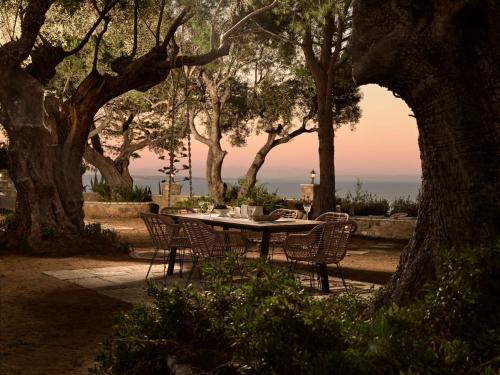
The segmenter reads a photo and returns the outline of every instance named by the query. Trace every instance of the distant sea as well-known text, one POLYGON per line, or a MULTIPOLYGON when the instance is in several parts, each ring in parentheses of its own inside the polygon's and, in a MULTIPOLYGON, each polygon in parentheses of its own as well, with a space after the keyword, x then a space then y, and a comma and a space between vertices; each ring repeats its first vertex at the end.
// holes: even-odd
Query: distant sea
MULTIPOLYGON (((378 196, 391 200, 400 197, 408 197, 415 199, 420 188, 421 182, 418 177, 411 178, 407 177, 371 177, 363 178, 361 175, 362 189, 378 196)), ((266 185, 271 192, 277 191, 279 195, 289 198, 300 198, 300 184, 309 183, 309 181, 298 179, 276 179, 264 178, 258 182, 266 185)), ((140 186, 149 186, 153 194, 158 194, 158 188, 160 181, 165 177, 159 176, 138 175, 134 177, 134 184, 140 186)), ((349 192, 355 192, 357 177, 348 178, 339 176, 336 180, 336 189, 339 196, 344 197, 349 192)), ((206 179, 197 177, 193 177, 193 195, 206 195, 208 190, 206 179)), ((83 186, 87 185, 87 190, 90 190, 90 180, 93 175, 86 173, 83 177, 83 186)), ((189 183, 183 182, 182 194, 188 194, 189 190, 189 183)), ((223 180, 228 184, 237 184, 237 178, 227 178, 223 180)))

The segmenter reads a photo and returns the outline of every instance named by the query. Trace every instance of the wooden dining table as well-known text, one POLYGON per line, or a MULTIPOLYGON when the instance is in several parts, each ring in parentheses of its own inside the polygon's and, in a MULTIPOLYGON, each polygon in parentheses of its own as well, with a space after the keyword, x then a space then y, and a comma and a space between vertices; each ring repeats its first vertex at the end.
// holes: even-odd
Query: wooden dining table
MULTIPOLYGON (((269 252, 270 238, 272 233, 295 233, 307 231, 324 222, 321 221, 283 218, 273 221, 254 221, 247 218, 236 218, 224 216, 220 216, 217 214, 201 214, 199 213, 179 214, 172 213, 167 215, 178 221, 183 218, 197 219, 211 226, 221 227, 223 230, 238 229, 256 232, 262 234, 262 238, 260 242, 260 257, 267 257, 269 252)), ((321 281, 322 291, 329 292, 328 274, 326 265, 320 265, 319 270, 321 281)), ((170 256, 167 274, 172 274, 173 272, 176 254, 176 251, 172 251, 170 256)))

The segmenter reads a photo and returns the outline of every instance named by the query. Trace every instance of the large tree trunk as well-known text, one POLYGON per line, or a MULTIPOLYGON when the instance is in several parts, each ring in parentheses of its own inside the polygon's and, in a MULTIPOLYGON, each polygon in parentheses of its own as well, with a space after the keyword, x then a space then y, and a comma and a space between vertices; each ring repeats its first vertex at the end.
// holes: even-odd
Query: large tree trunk
POLYGON ((129 170, 129 160, 127 159, 114 160, 106 156, 101 154, 88 145, 86 145, 84 156, 86 161, 96 167, 112 190, 121 189, 131 189, 133 186, 133 179, 129 170))
POLYGON ((407 303, 420 293, 425 282, 434 276, 434 256, 443 250, 471 246, 477 247, 492 246, 498 238, 499 220, 500 163, 499 152, 500 130, 500 68, 498 62, 500 58, 500 4, 495 1, 484 1, 473 4, 446 2, 432 7, 428 5, 417 10, 408 5, 397 9, 388 1, 374 9, 368 2, 359 0, 356 5, 354 15, 353 53, 355 78, 361 83, 378 83, 394 91, 402 97, 412 109, 417 119, 423 179, 420 209, 414 236, 403 252, 397 270, 376 301, 378 306, 390 301, 402 304, 407 303), (395 28, 399 30, 397 34, 388 31, 395 28))
POLYGON ((16 187, 17 193, 17 203, 16 212, 18 225, 17 230, 18 236, 26 239, 35 248, 40 239, 49 233, 58 233, 62 227, 65 231, 75 233, 83 227, 82 192, 82 164, 65 158, 65 152, 59 147, 51 144, 51 138, 47 131, 39 127, 23 127, 18 131, 14 131, 9 143, 10 161, 9 173, 16 187), (31 142, 34 138, 38 142, 31 142))
POLYGON ((208 186, 208 195, 218 203, 224 202, 224 198, 226 190, 226 187, 222 179, 222 168, 223 162, 227 152, 221 149, 219 145, 215 145, 209 147, 207 158, 207 162, 206 175, 208 186))
POLYGON ((274 133, 273 135, 269 134, 266 142, 259 150, 256 154, 250 166, 247 171, 245 176, 240 186, 237 196, 241 198, 247 196, 248 192, 254 187, 257 181, 257 175, 264 163, 268 154, 272 149, 274 147, 273 142, 275 138, 274 133))
POLYGON ((85 121, 85 116, 76 115, 78 109, 74 106, 66 107, 67 111, 61 117, 56 106, 49 104, 49 100, 45 100, 42 85, 30 75, 18 68, 13 68, 1 77, 3 81, 3 87, 0 94, 4 108, 5 116, 3 120, 9 136, 9 172, 17 191, 17 235, 27 240, 35 249, 38 242, 49 233, 57 233, 62 229, 69 233, 77 233, 83 226, 82 193, 82 169, 81 156, 83 152, 74 141, 78 136, 74 133, 67 135, 66 142, 59 142, 59 134, 52 131, 58 122, 64 121, 60 129, 71 129, 75 121, 85 121))
POLYGON ((331 107, 323 108, 320 107, 318 113, 318 130, 319 154, 320 176, 320 184, 319 189, 320 201, 319 207, 321 213, 335 210, 335 178, 334 155, 334 134, 332 108, 331 107))

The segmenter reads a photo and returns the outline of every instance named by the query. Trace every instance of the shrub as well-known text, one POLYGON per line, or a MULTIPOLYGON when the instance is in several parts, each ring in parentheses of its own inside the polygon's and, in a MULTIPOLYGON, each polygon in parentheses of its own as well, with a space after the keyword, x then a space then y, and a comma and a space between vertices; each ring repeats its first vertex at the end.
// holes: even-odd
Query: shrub
POLYGON ((149 187, 133 186, 132 188, 128 187, 124 187, 118 188, 113 191, 113 201, 130 202, 152 202, 152 195, 151 191, 149 187))
MULTIPOLYGON (((192 202, 192 207, 201 209, 203 212, 207 211, 208 207, 208 203, 212 203, 213 199, 207 196, 200 196, 196 197, 193 197, 192 202)), ((179 201, 174 204, 175 207, 186 208, 191 208, 191 204, 189 200, 190 199, 184 199, 186 200, 179 201)))
POLYGON ((225 202, 231 206, 241 206, 242 204, 246 204, 256 206, 263 206, 264 210, 264 213, 268 213, 274 210, 285 206, 285 199, 278 195, 278 191, 273 192, 269 192, 265 184, 257 184, 249 190, 248 194, 244 197, 238 198, 239 187, 242 183, 241 179, 237 185, 229 185, 225 197, 225 202))
POLYGON ((105 202, 148 202, 152 201, 152 195, 150 187, 132 186, 134 187, 121 187, 114 189, 111 188, 104 178, 99 179, 96 174, 91 180, 91 187, 92 191, 98 193, 105 202))
POLYGON ((117 233, 108 229, 103 229, 99 223, 94 223, 85 225, 82 231, 77 233, 61 233, 52 228, 42 228, 42 241, 36 244, 36 249, 31 247, 26 238, 20 238, 16 232, 18 222, 15 213, 6 216, 0 223, 0 248, 19 250, 25 253, 32 253, 35 251, 40 254, 64 255, 85 254, 114 254, 118 253, 125 254, 129 253, 129 245, 121 239, 117 233))
POLYGON ((232 257, 221 263, 208 265, 204 270, 206 278, 206 292, 190 288, 159 289, 150 283, 149 292, 154 298, 153 307, 138 306, 122 317, 114 328, 112 337, 103 347, 98 357, 99 364, 93 372, 97 374, 152 374, 166 372, 166 355, 175 353, 183 363, 191 363, 205 371, 218 369, 212 373, 289 374, 320 374, 477 373, 494 374, 499 367, 500 330, 498 324, 500 317, 500 284, 496 281, 500 266, 500 252, 498 248, 477 250, 468 249, 445 252, 437 261, 436 280, 426 286, 426 294, 407 307, 388 306, 369 316, 365 313, 370 302, 351 294, 320 299, 309 298, 291 275, 258 261, 248 264, 244 273, 249 278, 241 284, 227 282, 241 267, 232 257))
POLYGON ((384 216, 388 214, 389 210, 389 204, 386 199, 378 197, 375 195, 363 190, 361 181, 358 178, 356 185, 354 195, 349 192, 346 198, 340 201, 342 212, 347 212, 353 215, 363 216, 370 215, 377 215, 384 216))
POLYGON ((418 214, 419 205, 418 198, 415 202, 409 196, 405 198, 401 197, 396 199, 392 202, 391 207, 390 214, 401 213, 405 213, 412 217, 416 217, 418 214))

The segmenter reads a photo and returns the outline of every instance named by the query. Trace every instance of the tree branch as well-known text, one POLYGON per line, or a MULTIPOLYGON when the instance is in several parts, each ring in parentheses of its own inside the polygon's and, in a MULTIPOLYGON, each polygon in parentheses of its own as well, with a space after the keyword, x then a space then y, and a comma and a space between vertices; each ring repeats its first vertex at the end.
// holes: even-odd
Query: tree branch
POLYGON ((307 27, 304 33, 302 49, 307 63, 310 66, 313 77, 317 85, 320 85, 322 80, 322 69, 314 53, 312 40, 311 31, 309 27, 307 27))
POLYGON ((131 52, 130 57, 134 57, 136 54, 138 46, 138 12, 139 0, 134 0, 134 10, 133 39, 133 47, 131 52))
POLYGON ((236 32, 249 20, 273 8, 278 4, 278 0, 273 0, 273 2, 268 5, 258 9, 250 13, 244 17, 224 33, 220 36, 220 45, 227 43, 227 38, 236 32))
POLYGON ((25 13, 21 23, 21 37, 17 40, 8 42, 0 47, 0 65, 7 67, 17 66, 27 59, 35 43, 41 28, 45 21, 45 15, 55 0, 39 0, 29 2, 25 13))
POLYGON ((158 20, 156 28, 156 35, 155 33, 156 45, 158 47, 160 47, 160 35, 162 22, 165 6, 165 0, 161 0, 160 11, 158 20))
POLYGON ((106 33, 110 19, 106 16, 103 28, 96 38, 95 41, 94 55, 93 59, 92 70, 97 70, 98 55, 99 51, 100 44, 105 33, 106 33))
POLYGON ((215 26, 214 28, 216 18, 218 14, 224 0, 219 0, 211 20, 210 33, 210 50, 212 50, 214 49, 215 37, 215 26))
POLYGON ((168 31, 167 32, 162 44, 162 48, 165 49, 172 38, 174 37, 175 33, 179 27, 187 21, 187 20, 192 17, 188 15, 189 9, 189 7, 185 7, 181 12, 174 20, 170 26, 168 31))
MULTIPOLYGON (((109 12, 120 0, 113 0, 101 11, 98 10, 99 16, 92 26, 88 31, 84 37, 76 47, 68 51, 64 51, 64 57, 70 56, 79 52, 88 42, 93 33, 99 25, 106 17, 109 12)), ((109 19, 108 22, 109 24, 109 19)))

